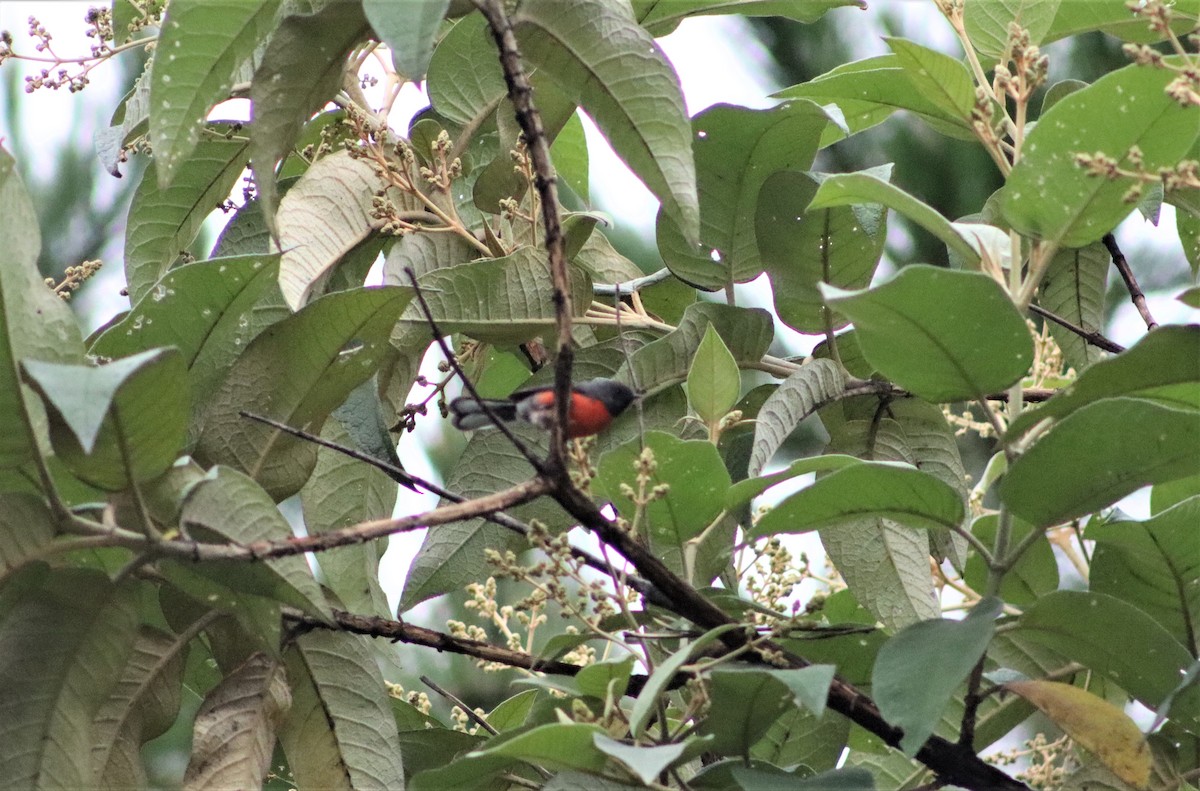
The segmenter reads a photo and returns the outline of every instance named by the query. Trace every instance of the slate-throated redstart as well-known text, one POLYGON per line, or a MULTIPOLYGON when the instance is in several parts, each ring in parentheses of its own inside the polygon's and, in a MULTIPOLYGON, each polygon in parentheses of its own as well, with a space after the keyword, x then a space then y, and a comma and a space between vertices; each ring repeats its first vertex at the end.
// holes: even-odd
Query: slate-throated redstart
MULTIPOLYGON (((635 393, 626 385, 610 379, 599 378, 575 384, 572 388, 566 436, 570 438, 584 437, 601 432, 636 399, 635 393)), ((554 388, 547 386, 517 390, 506 399, 488 400, 484 401, 495 416, 505 422, 521 420, 547 430, 553 421, 554 388)), ((473 398, 464 396, 452 400, 448 405, 453 425, 463 431, 489 427, 491 423, 482 406, 473 398)))

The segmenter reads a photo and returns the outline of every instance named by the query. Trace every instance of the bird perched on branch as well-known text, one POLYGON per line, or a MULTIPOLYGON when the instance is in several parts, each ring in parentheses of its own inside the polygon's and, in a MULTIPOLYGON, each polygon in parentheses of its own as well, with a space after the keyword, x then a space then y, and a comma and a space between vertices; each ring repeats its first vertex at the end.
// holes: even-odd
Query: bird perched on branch
MULTIPOLYGON (((492 426, 484 404, 497 419, 507 422, 523 421, 548 430, 554 418, 554 387, 546 386, 517 390, 506 399, 485 399, 480 401, 468 396, 457 397, 448 404, 453 425, 462 430, 472 430, 492 426)), ((611 379, 598 378, 573 385, 566 432, 568 439, 589 436, 603 431, 638 397, 627 385, 611 379)))

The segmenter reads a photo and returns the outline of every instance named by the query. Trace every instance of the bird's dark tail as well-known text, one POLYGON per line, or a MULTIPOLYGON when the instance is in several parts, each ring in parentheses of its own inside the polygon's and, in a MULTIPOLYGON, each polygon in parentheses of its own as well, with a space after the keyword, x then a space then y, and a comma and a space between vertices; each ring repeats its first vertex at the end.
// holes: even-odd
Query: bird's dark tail
MULTIPOLYGON (((453 426, 461 430, 472 430, 491 426, 491 422, 481 403, 470 397, 464 396, 449 401, 448 407, 453 426)), ((517 415, 516 404, 509 400, 489 400, 483 401, 496 417, 506 422, 514 420, 517 415)))

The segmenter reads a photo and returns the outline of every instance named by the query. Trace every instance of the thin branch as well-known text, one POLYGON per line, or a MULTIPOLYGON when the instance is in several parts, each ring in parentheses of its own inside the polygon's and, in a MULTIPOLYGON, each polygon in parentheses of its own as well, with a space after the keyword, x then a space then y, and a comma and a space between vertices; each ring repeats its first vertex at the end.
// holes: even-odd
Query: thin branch
POLYGON ((467 391, 491 422, 540 475, 545 473, 545 465, 538 455, 532 452, 524 442, 517 438, 508 425, 498 417, 488 404, 487 400, 481 397, 475 385, 465 373, 438 326, 421 288, 411 267, 405 267, 405 272, 414 290, 415 296, 431 330, 433 338, 441 350, 446 360, 460 380, 467 391))
POLYGON ((482 717, 477 714, 463 701, 452 693, 442 687, 425 675, 421 675, 418 679, 436 693, 440 695, 464 712, 466 717, 492 735, 498 735, 499 731, 495 728, 482 717))
MULTIPOLYGON (((340 444, 269 418, 242 411, 240 416, 263 423, 293 436, 335 451, 354 459, 367 463, 383 472, 398 483, 419 487, 454 503, 466 503, 466 498, 394 465, 353 448, 340 444)), ((502 512, 481 514, 484 519, 525 537, 529 536, 530 530, 528 525, 502 512)), ((614 572, 608 562, 574 546, 568 546, 571 555, 589 567, 608 576, 613 576, 614 572)), ((653 586, 636 575, 625 574, 625 582, 643 595, 652 596, 653 586)))
POLYGON ((663 268, 655 272, 641 277, 614 284, 593 283, 593 294, 599 296, 613 296, 619 293, 623 295, 631 294, 644 288, 670 279, 673 275, 669 269, 663 268))
POLYGON ((573 313, 570 294, 570 282, 565 258, 555 174, 549 155, 549 148, 539 113, 532 101, 532 88, 525 73, 510 21, 500 0, 472 0, 487 20, 499 51, 500 62, 518 123, 522 130, 527 150, 534 172, 534 185, 539 195, 546 247, 554 292, 557 332, 557 348, 554 391, 556 412, 547 464, 550 471, 564 481, 568 480, 565 444, 573 359, 571 329, 573 313))
POLYGON ((1109 233, 1103 237, 1102 241, 1127 288, 1133 303, 1147 326, 1147 330, 1152 330, 1159 326, 1148 309, 1146 299, 1125 257, 1119 247, 1113 234, 1109 233))
POLYGON ((1112 341, 1099 332, 1086 330, 1055 314, 1031 303, 1028 310, 1060 326, 1077 335, 1091 345, 1113 353, 1119 353, 1126 351, 1124 347, 1112 341))

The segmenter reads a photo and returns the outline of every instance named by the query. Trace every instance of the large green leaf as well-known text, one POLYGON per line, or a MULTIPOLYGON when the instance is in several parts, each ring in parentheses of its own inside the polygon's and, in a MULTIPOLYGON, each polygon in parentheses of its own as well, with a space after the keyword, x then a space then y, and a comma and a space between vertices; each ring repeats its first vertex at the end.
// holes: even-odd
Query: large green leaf
POLYGON ((898 63, 905 71, 906 75, 923 96, 931 101, 945 113, 969 123, 975 104, 975 93, 973 80, 967 68, 961 61, 903 38, 885 38, 886 42, 896 55, 898 63))
POLYGON ((184 445, 189 407, 185 362, 174 348, 152 350, 97 367, 26 360, 24 365, 27 376, 44 401, 51 419, 50 432, 56 454, 76 476, 97 487, 115 491, 155 477, 169 468, 184 445))
POLYGON ((291 314, 279 297, 275 283, 278 270, 278 255, 248 255, 193 263, 171 271, 138 302, 122 320, 111 326, 92 342, 89 354, 114 359, 157 347, 173 346, 178 349, 187 367, 193 406, 202 406, 235 359, 263 328, 291 314))
POLYGON ((710 749, 719 755, 746 756, 754 744, 763 736, 778 717, 796 705, 786 684, 768 672, 755 669, 731 669, 715 669, 710 676, 712 705, 698 732, 715 737, 710 749))
POLYGON ((1001 197, 1001 212, 1013 229, 1072 248, 1087 245, 1112 230, 1134 207, 1124 198, 1134 179, 1093 176, 1075 162, 1076 155, 1102 153, 1130 170, 1129 148, 1138 147, 1143 168, 1152 173, 1161 167, 1170 167, 1189 152, 1200 133, 1200 108, 1182 106, 1163 92, 1176 75, 1171 70, 1129 65, 1062 99, 1044 114, 1026 139, 1019 162, 1013 168, 1001 197))
POLYGON ((498 67, 498 54, 486 21, 481 15, 471 15, 458 22, 439 42, 428 65, 427 87, 431 103, 438 113, 460 125, 478 125, 495 111, 507 93, 502 71, 498 67))
POLYGON ((828 360, 812 360, 780 385, 765 401, 759 411, 755 424, 753 446, 747 472, 750 477, 758 476, 778 449, 803 419, 825 404, 841 396, 845 386, 845 375, 836 364, 828 360))
POLYGON ((292 702, 282 664, 262 654, 255 654, 223 679, 207 696, 196 715, 190 760, 183 782, 183 791, 199 791, 211 788, 256 788, 261 786, 269 769, 277 730, 292 702))
POLYGON ((225 200, 245 168, 247 152, 247 142, 217 138, 201 140, 184 162, 180 163, 168 187, 161 187, 154 161, 147 167, 130 205, 125 237, 125 271, 130 299, 136 302, 143 298, 191 243, 208 215, 225 200))
POLYGON ((1120 522, 1088 525, 1086 537, 1097 542, 1089 572, 1089 585, 1093 591, 1110 595, 1132 604, 1150 615, 1193 652, 1200 649, 1200 587, 1193 583, 1200 578, 1200 533, 1195 528, 1200 522, 1200 497, 1192 497, 1142 522, 1120 522))
POLYGON ((785 499, 764 516, 748 534, 753 537, 804 532, 849 523, 865 516, 887 518, 912 527, 938 526, 951 528, 959 526, 965 516, 962 497, 953 487, 924 472, 893 462, 866 462, 841 468, 785 499))
POLYGON ((187 647, 186 640, 142 624, 136 637, 131 655, 118 683, 97 714, 93 726, 92 766, 96 783, 106 787, 145 787, 149 784, 140 753, 141 745, 165 732, 174 722, 179 712, 187 647))
MULTIPOLYGON (((1050 41, 1095 30, 1102 31, 1126 41, 1149 43, 1163 40, 1164 34, 1153 30, 1145 18, 1131 13, 1125 0, 1089 0, 1085 2, 1070 1, 1061 3, 1044 40, 1050 41)), ((1190 10, 1178 4, 1170 9, 1173 13, 1172 30, 1177 35, 1182 36, 1195 29, 1200 16, 1194 8, 1190 10)))
POLYGON ((451 0, 410 0, 404 3, 397 3, 391 0, 363 0, 363 11, 377 34, 391 50, 393 63, 400 75, 411 81, 417 81, 424 77, 433 52, 434 41, 451 0))
POLYGON ((1068 415, 1011 465, 1000 484, 1001 497, 1014 513, 1038 527, 1045 527, 1095 512, 1146 485, 1161 483, 1200 473, 1200 411, 1175 409, 1141 398, 1111 398, 1095 402, 1068 415))
POLYGON ((871 203, 881 204, 900 213, 938 238, 955 254, 972 263, 979 260, 979 254, 972 245, 971 238, 927 204, 896 186, 881 178, 878 169, 852 173, 829 175, 824 178, 809 205, 809 210, 820 208, 871 203))
POLYGON ((303 126, 315 112, 333 96, 340 84, 346 65, 345 58, 350 49, 367 35, 370 29, 360 3, 331 2, 321 6, 311 16, 293 15, 285 18, 273 34, 252 79, 250 93, 253 106, 253 121, 250 128, 250 158, 259 197, 268 227, 274 234, 277 195, 274 171, 280 160, 284 159, 300 135, 303 126))
POLYGON ((887 722, 904 730, 900 746, 906 754, 913 756, 931 734, 955 691, 985 652, 994 632, 995 620, 1002 610, 1002 602, 994 597, 978 602, 964 620, 936 619, 911 625, 883 645, 878 654, 872 677, 872 694, 887 722))
POLYGON ((611 501, 619 514, 630 520, 638 511, 644 515, 644 522, 638 525, 651 549, 674 569, 690 574, 685 545, 704 531, 723 512, 725 496, 730 484, 729 474, 714 445, 702 440, 685 441, 663 432, 648 432, 645 437, 606 453, 600 460, 595 486, 598 494, 611 501), (665 495, 639 509, 625 493, 625 485, 638 492, 637 463, 645 447, 653 452, 655 463, 646 488, 667 485, 665 495))
POLYGON ((56 530, 55 521, 44 501, 30 493, 20 492, 0 492, 0 580, 4 579, 54 538, 56 530))
POLYGON ((737 401, 741 387, 741 378, 737 363, 710 323, 697 350, 688 373, 688 389, 689 403, 697 415, 705 424, 715 425, 727 414, 737 401))
POLYGON ((32 789, 83 788, 94 785, 91 762, 93 719, 121 677, 137 633, 137 597, 133 584, 114 586, 101 571, 78 569, 57 569, 36 580, 28 580, 15 599, 11 590, 0 628, 0 738, 0 774, 11 787, 32 789))
MULTIPOLYGON (((292 537, 292 530, 267 493, 249 477, 227 467, 216 467, 188 492, 180 516, 180 524, 197 540, 246 544, 258 541, 280 541, 292 537)), ((198 572, 236 590, 272 598, 326 618, 330 617, 329 607, 303 555, 288 555, 253 564, 236 561, 211 561, 196 566, 198 572)))
MULTIPOLYGON (((300 493, 305 525, 310 535, 347 527, 371 519, 383 519, 392 515, 397 496, 397 484, 384 473, 370 465, 327 448, 320 448, 314 472, 300 493)), ((327 585, 335 594, 344 608, 351 612, 385 617, 389 615, 387 600, 379 581, 379 560, 388 545, 387 538, 322 552, 318 560, 327 585)), ((322 437, 330 441, 353 446, 350 435, 337 419, 326 421, 322 437)), ((373 388, 373 382, 367 381, 357 392, 365 386, 373 388)))
POLYGON ((649 33, 638 25, 628 7, 599 0, 580 0, 567 4, 552 0, 526 0, 512 20, 524 56, 559 85, 573 99, 589 113, 617 153, 661 201, 668 216, 676 222, 684 238, 694 243, 700 240, 700 223, 690 131, 677 75, 649 33))
POLYGON ((1032 342, 1024 322, 1001 287, 987 275, 918 265, 904 268, 894 279, 876 288, 852 293, 822 285, 826 300, 854 321, 859 342, 868 361, 897 384, 932 402, 982 398, 1015 382, 1028 370, 1033 358, 1032 342))
POLYGON ((659 212, 657 223, 657 243, 665 262, 677 277, 709 291, 756 278, 763 270, 755 233, 755 218, 760 189, 769 176, 781 170, 805 170, 813 163, 822 131, 831 120, 824 110, 808 100, 796 100, 765 111, 719 104, 697 115, 692 122, 700 208, 700 247, 686 240, 666 204, 659 212))
POLYGON ((362 382, 371 377, 388 349, 387 336, 412 292, 390 287, 339 292, 316 300, 300 312, 267 328, 244 350, 210 400, 195 455, 206 463, 225 463, 248 473, 280 500, 298 491, 310 474, 315 460, 314 446, 294 439, 275 429, 240 417, 241 409, 318 432, 326 417, 362 382))
MULTIPOLYGON (((898 110, 906 110, 913 113, 942 133, 961 139, 973 139, 973 134, 969 125, 960 117, 947 113, 918 90, 894 53, 841 65, 810 81, 784 89, 775 96, 782 98, 807 98, 820 103, 836 103, 851 135, 881 123, 898 110)), ((823 147, 841 139, 843 131, 830 126, 822 140, 823 147)))
POLYGON ((162 25, 150 74, 150 135, 157 165, 156 173, 160 190, 168 187, 181 166, 189 157, 198 141, 204 121, 213 105, 226 99, 236 71, 271 30, 281 0, 173 0, 162 25))
MULTIPOLYGON (((505 344, 521 343, 551 330, 555 322, 553 286, 543 251, 529 247, 523 247, 508 256, 449 266, 429 272, 418 281, 434 319, 442 332, 460 332, 490 343, 505 344)), ((572 304, 577 317, 584 314, 591 301, 591 286, 589 278, 579 270, 571 270, 572 304)), ((406 312, 404 320, 423 324, 426 320, 418 305, 414 304, 406 312)))
POLYGON ((292 706, 279 730, 280 741, 297 785, 302 788, 339 789, 402 789, 404 777, 399 740, 386 689, 367 636, 319 630, 300 637, 284 657, 292 693, 292 706))
MULTIPOLYGON (((1088 332, 1102 331, 1105 323, 1104 302, 1110 258, 1104 247, 1098 243, 1079 248, 1062 250, 1051 261, 1038 294, 1038 305, 1088 332)), ((1092 364, 1104 358, 1105 354, 1099 348, 1088 343, 1077 334, 1053 322, 1046 322, 1051 334, 1062 351, 1066 363, 1081 372, 1092 364)))
MULTIPOLYGON (((348 152, 340 151, 323 157, 311 166, 281 200, 279 215, 276 220, 283 253, 279 274, 280 287, 290 307, 296 311, 318 293, 330 270, 380 226, 380 221, 372 217, 372 201, 384 185, 374 168, 367 160, 353 158, 348 152)), ((394 204, 401 208, 416 208, 415 200, 408 196, 402 197, 393 191, 390 195, 394 204)))
MULTIPOLYGON (((781 171, 767 179, 759 193, 755 223, 758 246, 763 266, 770 278, 776 310, 781 321, 800 332, 815 333, 838 329, 846 324, 846 319, 827 307, 817 285, 822 282, 845 289, 865 288, 869 283, 881 257, 886 236, 886 209, 878 204, 868 203, 807 210, 823 175, 781 171)), ((888 178, 891 165, 881 168, 879 175, 888 178)))
POLYGON ((1145 336, 1135 345, 1123 353, 1100 362, 1083 372, 1073 384, 1045 403, 1027 411, 1009 427, 1009 435, 1014 438, 1046 418, 1060 419, 1100 399, 1116 397, 1127 397, 1148 399, 1179 408, 1200 408, 1200 326, 1165 326, 1145 336))
MULTIPOLYGON (((1003 54, 1009 38, 1010 25, 1015 22, 1028 34, 1030 43, 1034 45, 1040 44, 1050 29, 1060 8, 1060 0, 976 0, 964 5, 963 13, 965 26, 969 39, 977 51, 989 57, 996 58, 1003 54)), ((1087 5, 1087 3, 1073 3, 1069 0, 1066 5, 1087 5)))
POLYGON ((734 14, 748 16, 777 16, 803 23, 814 23, 830 9, 848 6, 866 9, 865 0, 805 0, 799 3, 792 0, 673 0, 669 3, 658 0, 632 0, 635 18, 656 36, 661 36, 671 32, 685 18, 694 16, 734 14))
POLYGON ((593 736, 605 733, 598 725, 572 722, 542 725, 469 755, 476 758, 497 757, 514 758, 552 769, 576 769, 596 773, 605 766, 608 757, 595 744, 593 736))
MULTIPOLYGON (((1179 671, 1193 661, 1188 650, 1147 614, 1133 605, 1104 594, 1079 591, 1057 591, 1041 598, 1025 611, 1017 626, 1017 633, 1029 640, 1054 649, 1069 660, 1078 662, 1109 680, 1150 708, 1157 707, 1175 688, 1179 680, 1179 671), (1112 635, 1120 635, 1119 641, 1111 639, 1112 635)), ((1173 701, 1170 713, 1187 728, 1194 729, 1200 720, 1200 688, 1193 687, 1189 692, 1173 701)))

